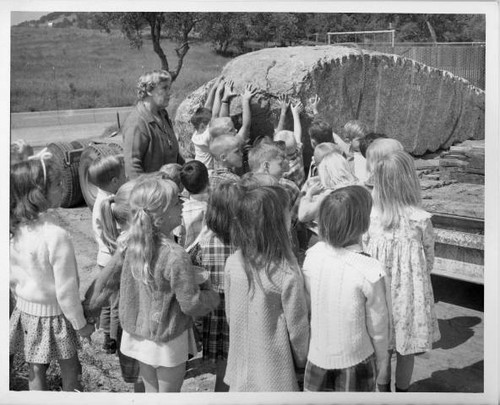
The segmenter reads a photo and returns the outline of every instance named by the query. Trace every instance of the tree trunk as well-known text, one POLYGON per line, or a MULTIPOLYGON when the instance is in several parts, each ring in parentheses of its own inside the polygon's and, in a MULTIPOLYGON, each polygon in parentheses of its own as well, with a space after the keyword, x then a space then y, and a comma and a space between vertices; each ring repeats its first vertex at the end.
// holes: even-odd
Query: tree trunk
MULTIPOLYGON (((152 19, 148 19, 149 25, 150 23, 151 32, 153 47, 154 52, 159 56, 161 63, 161 69, 169 71, 169 66, 167 58, 161 46, 161 22, 156 15, 151 18, 152 19)), ((174 81, 174 77, 172 77, 172 81, 174 81)))

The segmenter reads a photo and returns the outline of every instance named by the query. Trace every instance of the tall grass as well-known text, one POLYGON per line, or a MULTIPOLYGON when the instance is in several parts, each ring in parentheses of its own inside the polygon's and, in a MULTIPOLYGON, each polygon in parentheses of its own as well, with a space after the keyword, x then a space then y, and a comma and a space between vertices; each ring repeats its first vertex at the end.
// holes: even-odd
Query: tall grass
MULTIPOLYGON (((129 106, 135 102, 135 85, 140 75, 146 71, 160 67, 159 57, 153 52, 151 42, 146 37, 142 49, 132 49, 121 33, 115 32, 108 34, 97 31, 74 28, 48 28, 11 27, 11 112, 38 111, 129 106)), ((188 94, 219 74, 229 59, 214 53, 209 44, 194 43, 185 58, 183 67, 179 76, 173 85, 169 111, 173 115, 177 107, 188 94)), ((174 49, 176 44, 164 39, 162 44, 172 68, 177 64, 174 49)))

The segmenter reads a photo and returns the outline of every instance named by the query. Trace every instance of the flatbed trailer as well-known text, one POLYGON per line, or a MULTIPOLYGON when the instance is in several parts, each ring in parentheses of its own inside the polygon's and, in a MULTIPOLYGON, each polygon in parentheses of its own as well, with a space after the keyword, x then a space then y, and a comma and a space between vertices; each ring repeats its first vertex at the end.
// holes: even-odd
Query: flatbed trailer
POLYGON ((435 260, 432 274, 473 283, 478 284, 484 284, 484 219, 450 214, 439 212, 433 212, 431 220, 433 224, 435 233, 435 260))

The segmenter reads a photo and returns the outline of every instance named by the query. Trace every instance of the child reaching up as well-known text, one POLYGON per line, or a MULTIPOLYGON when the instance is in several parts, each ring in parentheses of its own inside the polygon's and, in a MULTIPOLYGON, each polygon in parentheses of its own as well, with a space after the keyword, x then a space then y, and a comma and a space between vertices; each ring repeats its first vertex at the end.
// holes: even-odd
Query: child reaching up
POLYGON ((213 169, 213 158, 208 149, 210 137, 208 126, 212 117, 212 112, 208 109, 204 107, 199 107, 191 117, 190 122, 196 130, 191 139, 194 147, 195 153, 194 159, 200 161, 209 169, 213 169))
POLYGON ((331 193, 321 203, 319 214, 319 231, 320 241, 307 251, 303 267, 306 288, 310 298, 311 316, 311 338, 305 374, 304 391, 376 391, 377 368, 382 371, 380 378, 385 378, 388 356, 387 352, 389 328, 388 312, 384 289, 384 272, 380 263, 364 254, 361 245, 362 236, 369 226, 372 201, 369 192, 361 186, 347 186, 331 193))
POLYGON ((9 339, 11 355, 22 351, 29 366, 29 390, 47 390, 46 372, 51 362, 55 360, 59 363, 64 391, 83 390, 78 378, 81 368, 77 352, 81 347, 78 336, 89 339, 94 330, 94 325, 86 322, 79 294, 79 279, 74 249, 70 236, 47 211, 52 208, 58 208, 62 199, 61 175, 52 160, 49 152, 44 150, 30 159, 11 166, 10 185, 10 286, 17 300, 15 308, 10 318, 9 339))
MULTIPOLYGON (((274 141, 281 141, 285 143, 286 156, 289 166, 289 170, 285 173, 283 173, 283 177, 292 181, 300 188, 303 184, 305 179, 302 151, 303 151, 301 122, 300 121, 300 114, 303 110, 303 106, 301 102, 297 102, 296 104, 292 104, 291 108, 294 124, 294 128, 293 132, 288 130, 280 130, 275 133, 273 137, 274 141)), ((287 105, 286 101, 282 101, 282 108, 287 105)))
POLYGON ((285 190, 276 186, 263 186, 246 190, 242 188, 236 209, 236 219, 234 223, 234 241, 237 251, 226 260, 224 285, 226 301, 226 315, 229 322, 230 343, 225 380, 231 391, 295 391, 299 389, 295 369, 304 368, 309 338, 308 312, 302 275, 292 252, 290 240, 290 218, 288 196, 285 190))
POLYGON ((194 159, 202 162, 206 166, 208 170, 212 170, 214 166, 214 162, 209 150, 209 144, 211 137, 209 131, 209 124, 212 118, 218 117, 221 101, 222 92, 224 88, 224 82, 220 76, 214 83, 210 90, 205 103, 203 107, 199 107, 192 116, 190 120, 191 123, 195 129, 195 131, 191 139, 194 147, 195 153, 194 159))
MULTIPOLYGON (((421 192, 420 185, 411 156, 403 151, 396 151, 385 157, 377 163, 374 169, 373 207, 370 227, 364 241, 367 252, 384 264, 386 276, 385 280, 387 297, 391 317, 391 331, 392 339, 388 348, 396 352, 396 391, 407 391, 411 381, 415 354, 431 350, 433 342, 437 341, 440 337, 434 306, 434 300, 430 276, 434 259, 434 241, 431 215, 421 208, 421 192)), ((390 391, 390 362, 387 362, 386 381, 380 381, 379 391, 390 391)))
POLYGON ((197 353, 192 330, 193 316, 203 316, 217 307, 219 299, 217 292, 210 290, 201 290, 195 278, 195 271, 185 250, 169 238, 171 231, 181 223, 181 205, 175 184, 158 176, 150 176, 135 185, 130 194, 130 219, 120 283, 120 301, 119 306, 120 322, 123 329, 121 348, 122 353, 139 361, 141 375, 147 392, 179 392, 182 385, 189 353, 197 353))

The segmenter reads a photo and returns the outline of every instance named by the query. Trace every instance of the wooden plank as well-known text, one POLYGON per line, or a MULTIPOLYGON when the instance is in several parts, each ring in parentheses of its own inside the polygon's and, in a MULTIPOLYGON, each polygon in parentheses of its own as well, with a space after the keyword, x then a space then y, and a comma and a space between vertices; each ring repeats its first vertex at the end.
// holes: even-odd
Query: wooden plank
POLYGON ((434 229, 435 235, 435 241, 439 243, 473 249, 484 250, 484 236, 480 234, 474 234, 453 230, 437 228, 434 229))
POLYGON ((435 257, 434 266, 432 274, 477 284, 484 284, 484 266, 476 264, 473 264, 439 257, 435 257))
POLYGON ((461 231, 477 233, 484 234, 484 219, 476 218, 472 217, 455 215, 439 212, 431 212, 432 216, 431 220, 435 228, 453 229, 461 231))

